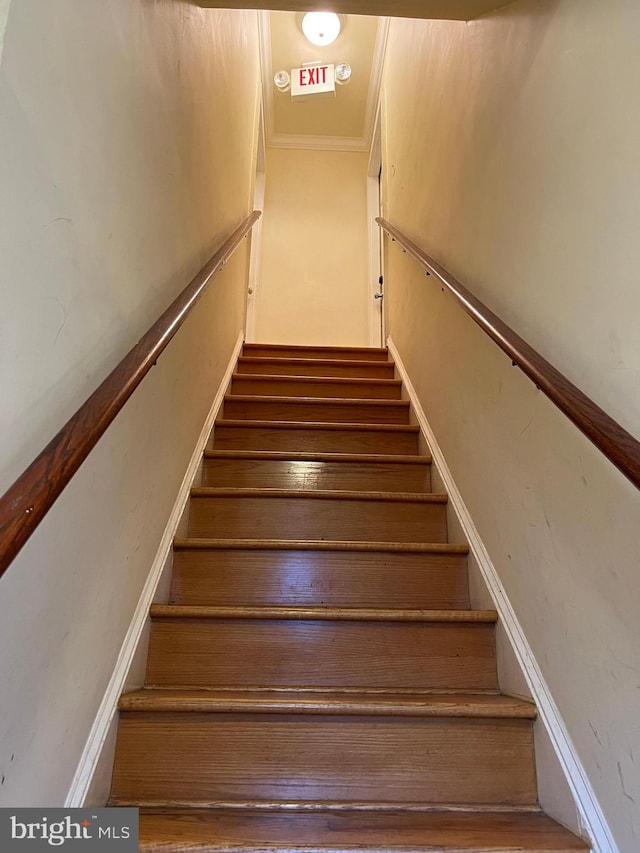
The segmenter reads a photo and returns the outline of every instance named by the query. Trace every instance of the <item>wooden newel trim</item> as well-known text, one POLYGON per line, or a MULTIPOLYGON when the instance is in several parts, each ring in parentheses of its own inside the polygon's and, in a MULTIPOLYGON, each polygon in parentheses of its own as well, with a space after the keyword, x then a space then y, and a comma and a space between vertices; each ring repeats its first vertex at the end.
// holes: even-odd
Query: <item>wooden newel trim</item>
POLYGON ((581 391, 450 274, 447 270, 427 255, 397 228, 382 218, 376 218, 378 225, 429 273, 435 276, 454 297, 460 306, 537 386, 592 442, 636 487, 640 488, 640 442, 581 391))
POLYGON ((227 261, 261 215, 261 211, 253 211, 229 237, 148 331, 78 410, 0 500, 0 576, 3 574, 80 466, 167 346, 206 289, 211 280, 227 261))

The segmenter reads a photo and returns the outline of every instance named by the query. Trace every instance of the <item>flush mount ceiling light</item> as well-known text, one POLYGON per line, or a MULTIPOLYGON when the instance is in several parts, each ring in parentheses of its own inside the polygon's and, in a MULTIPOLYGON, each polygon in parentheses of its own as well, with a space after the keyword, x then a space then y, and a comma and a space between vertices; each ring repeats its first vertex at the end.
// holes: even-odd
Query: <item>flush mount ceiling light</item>
POLYGON ((310 43, 317 46, 325 46, 333 43, 339 35, 341 27, 340 18, 336 13, 328 12, 307 12, 302 19, 302 29, 305 36, 310 43))

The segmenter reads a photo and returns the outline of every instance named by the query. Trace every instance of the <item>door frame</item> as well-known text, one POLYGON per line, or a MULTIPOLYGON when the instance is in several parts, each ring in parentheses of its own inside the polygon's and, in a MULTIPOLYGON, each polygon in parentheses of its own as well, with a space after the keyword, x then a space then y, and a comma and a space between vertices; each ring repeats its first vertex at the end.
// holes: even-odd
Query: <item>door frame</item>
POLYGON ((252 229, 250 250, 248 283, 246 309, 246 318, 245 341, 250 342, 257 342, 257 326, 259 302, 259 290, 261 266, 261 251, 266 179, 266 148, 263 109, 261 97, 260 104, 255 180, 254 187, 254 200, 253 209, 262 211, 262 215, 252 229))
POLYGON ((383 293, 383 286, 378 283, 383 274, 383 247, 382 232, 374 219, 382 215, 381 206, 382 133, 380 100, 377 107, 367 173, 367 210, 368 232, 368 283, 367 294, 368 306, 369 345, 373 347, 385 346, 384 298, 376 298, 376 294, 383 293))

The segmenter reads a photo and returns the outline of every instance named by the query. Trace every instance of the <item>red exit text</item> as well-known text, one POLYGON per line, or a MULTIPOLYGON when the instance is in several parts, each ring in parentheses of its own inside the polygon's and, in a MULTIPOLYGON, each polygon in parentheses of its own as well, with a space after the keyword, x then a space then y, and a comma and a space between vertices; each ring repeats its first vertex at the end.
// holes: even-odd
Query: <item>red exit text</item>
POLYGON ((327 74, 328 66, 319 66, 299 69, 299 86, 318 85, 323 84, 327 82, 327 74))

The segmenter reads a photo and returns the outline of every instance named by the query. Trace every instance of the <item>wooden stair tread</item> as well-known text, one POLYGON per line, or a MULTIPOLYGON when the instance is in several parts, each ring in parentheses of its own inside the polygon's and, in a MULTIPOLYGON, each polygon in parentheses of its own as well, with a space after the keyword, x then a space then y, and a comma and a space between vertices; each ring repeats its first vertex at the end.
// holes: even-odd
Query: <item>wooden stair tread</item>
POLYGON ((408 409, 410 405, 409 401, 401 400, 388 400, 376 398, 321 397, 305 396, 296 397, 281 395, 264 395, 231 393, 224 396, 224 402, 243 402, 262 403, 271 405, 280 403, 296 405, 301 404, 315 404, 325 406, 335 405, 340 406, 364 406, 369 405, 379 408, 387 407, 408 409))
POLYGON ((270 428, 298 430, 318 430, 387 432, 419 434, 419 427, 414 425, 357 423, 281 421, 258 420, 254 419, 233 419, 219 418, 215 423, 214 427, 255 428, 270 428))
POLYGON ((214 689, 172 689, 148 688, 124 694, 119 703, 120 710, 129 712, 272 713, 448 717, 515 718, 536 719, 536 708, 531 702, 499 694, 460 694, 452 693, 438 694, 384 693, 361 691, 347 694, 341 691, 267 690, 240 689, 219 691, 214 689))
POLYGON ((241 356, 238 360, 234 374, 268 374, 274 376, 314 376, 318 377, 333 376, 351 377, 357 379, 364 378, 395 379, 395 364, 387 359, 377 359, 338 357, 327 358, 309 357, 282 357, 278 354, 271 355, 241 356))
POLYGON ((484 623, 495 623, 497 619, 497 612, 493 610, 409 610, 377 608, 296 607, 267 606, 253 607, 222 607, 154 604, 151 608, 151 616, 155 619, 233 619, 315 621, 315 620, 373 622, 484 623))
POLYGON ((187 533, 190 537, 276 539, 296 538, 343 540, 367 540, 380 537, 390 541, 420 542, 447 542, 446 496, 420 492, 405 493, 295 488, 223 488, 201 487, 192 490, 187 533))
POLYGON ((174 549, 182 550, 217 549, 288 550, 366 551, 380 551, 392 553, 422 553, 467 555, 469 551, 468 546, 448 543, 411 543, 315 540, 288 540, 278 539, 266 540, 246 539, 194 538, 175 538, 174 549))
POLYGON ((396 543, 345 542, 309 540, 209 539, 179 539, 174 542, 173 577, 169 604, 228 606, 262 606, 267 605, 454 609, 470 607, 465 560, 468 547, 452 545, 432 545, 398 548, 396 543))
MULTIPOLYGON (((114 775, 114 794, 131 798, 184 797, 188 800, 261 798, 301 803, 308 799, 369 802, 392 801, 443 803, 458 802, 533 805, 537 800, 533 755, 532 723, 530 719, 396 716, 276 713, 141 713, 124 713, 120 721, 122 737, 117 751, 114 775)), ((194 685, 184 680, 185 688, 194 685)))
POLYGON ((225 418, 219 418, 214 427, 209 445, 215 449, 242 450, 270 450, 286 452, 294 451, 301 452, 376 453, 404 455, 419 455, 419 428, 415 425, 366 422, 362 423, 329 421, 283 421, 225 418))
POLYGON ((242 352, 247 354, 253 350, 280 351, 289 351, 293 353, 303 352, 307 352, 311 350, 330 354, 336 352, 342 352, 370 354, 374 354, 384 356, 388 356, 388 349, 384 347, 342 346, 316 345, 303 345, 251 342, 253 343, 244 343, 242 352))
POLYGON ((402 387, 402 380, 390 378, 352 377, 328 376, 318 376, 298 375, 294 374, 283 376, 279 374, 263 374, 241 373, 233 372, 233 381, 255 381, 267 383, 271 381, 283 381, 295 383, 314 383, 321 382, 329 384, 344 385, 356 382, 365 386, 376 387, 388 386, 397 387, 402 387))
POLYGON ((244 369, 233 373, 230 389, 231 394, 239 393, 263 395, 302 396, 337 398, 403 400, 402 380, 377 373, 373 376, 364 374, 352 375, 347 371, 333 369, 333 375, 325 375, 331 371, 323 367, 314 372, 307 370, 306 373, 295 367, 287 372, 272 373, 271 368, 262 366, 260 370, 244 369))
MULTIPOLYGON (((289 684, 281 686, 276 685, 248 684, 244 685, 224 684, 217 684, 192 685, 186 682, 179 685, 168 685, 160 686, 153 684, 147 684, 143 687, 130 691, 131 693, 146 690, 160 691, 164 690, 195 691, 214 691, 219 694, 241 691, 250 691, 255 694, 264 693, 275 695, 282 693, 290 694, 301 693, 312 695, 316 693, 324 694, 328 691, 335 696, 358 694, 366 694, 370 696, 441 696, 454 695, 462 697, 473 696, 498 696, 503 695, 498 687, 480 688, 463 688, 459 687, 451 688, 442 687, 434 688, 363 686, 350 686, 340 685, 322 686, 289 684)), ((126 693, 120 696, 130 695, 126 693)))
POLYGON ((260 686, 283 687, 348 687, 423 690, 497 690, 495 649, 495 612, 472 615, 471 610, 421 611, 312 607, 273 608, 269 606, 156 605, 151 612, 152 620, 146 684, 162 687, 260 686), (406 619, 409 613, 418 618, 406 619))
POLYGON ((351 810, 307 812, 232 810, 142 810, 140 816, 140 851, 162 850, 171 853, 194 851, 201 853, 235 853, 240 850, 250 853, 356 853, 481 853, 570 853, 588 850, 588 845, 542 813, 529 810, 503 811, 437 811, 424 813, 355 811, 351 810))
POLYGON ((360 454, 352 453, 268 451, 264 450, 205 450, 204 459, 268 460, 275 461, 328 462, 338 462, 376 464, 395 464, 430 465, 432 461, 429 455, 360 454))
POLYGON ((284 393, 267 395, 245 393, 240 395, 235 389, 224 397, 223 417, 233 419, 261 419, 278 422, 299 421, 303 422, 360 423, 409 424, 410 404, 400 399, 386 399, 366 398, 358 394, 354 396, 333 396, 319 395, 299 396, 284 393))
POLYGON ((387 501, 401 503, 447 504, 448 499, 447 494, 400 492, 385 492, 346 490, 308 489, 256 488, 227 488, 205 487, 192 487, 190 494, 195 498, 285 498, 338 500, 353 501, 357 500, 368 501, 387 501))
POLYGON ((272 488, 303 490, 329 490, 402 492, 419 494, 433 492, 430 465, 425 465, 380 462, 280 459, 258 458, 209 458, 205 456, 202 465, 199 486, 222 488, 272 488))
MULTIPOLYGON (((148 797, 137 799, 112 793, 107 806, 134 806, 149 812, 185 811, 204 810, 208 813, 217 810, 248 813, 253 810, 263 813, 313 814, 330 812, 368 814, 413 814, 450 813, 543 814, 538 802, 522 803, 474 803, 459 801, 432 803, 422 801, 372 800, 338 800, 327 798, 318 799, 310 797, 303 800, 284 800, 265 797, 228 799, 212 798, 199 799, 189 798, 168 800, 148 797)), ((435 853, 431 850, 419 853, 435 853)), ((240 853, 234 849, 233 853, 240 853)))
POLYGON ((290 364, 304 366, 314 365, 331 366, 339 366, 346 365, 350 367, 378 367, 382 366, 393 367, 393 362, 389 361, 358 359, 321 358, 279 357, 277 355, 269 356, 247 356, 241 355, 238 360, 238 364, 260 364, 264 363, 273 364, 290 364))

